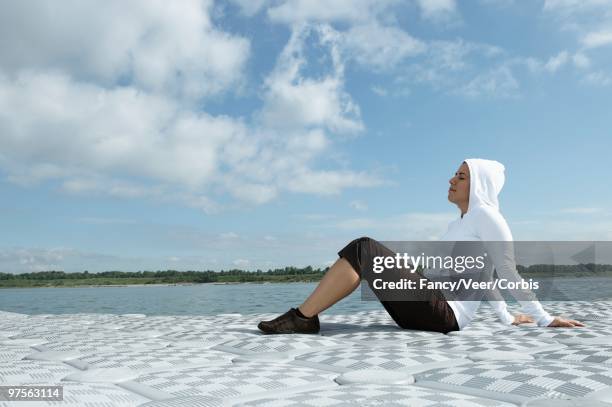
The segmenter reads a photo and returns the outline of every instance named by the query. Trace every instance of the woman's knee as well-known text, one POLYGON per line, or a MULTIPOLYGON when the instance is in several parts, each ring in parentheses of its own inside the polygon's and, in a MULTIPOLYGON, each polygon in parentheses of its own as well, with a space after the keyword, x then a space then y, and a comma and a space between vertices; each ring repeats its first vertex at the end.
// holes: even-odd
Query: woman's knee
POLYGON ((367 247, 373 239, 365 236, 353 240, 346 245, 338 254, 341 257, 348 261, 357 274, 361 277, 362 271, 362 265, 364 262, 364 253, 368 253, 370 251, 367 247))
POLYGON ((358 238, 353 241, 353 242, 358 243, 366 243, 374 241, 371 237, 365 236, 358 238))
POLYGON ((363 237, 357 238, 349 242, 346 246, 346 248, 353 247, 359 247, 372 241, 374 240, 369 237, 365 236, 363 237))

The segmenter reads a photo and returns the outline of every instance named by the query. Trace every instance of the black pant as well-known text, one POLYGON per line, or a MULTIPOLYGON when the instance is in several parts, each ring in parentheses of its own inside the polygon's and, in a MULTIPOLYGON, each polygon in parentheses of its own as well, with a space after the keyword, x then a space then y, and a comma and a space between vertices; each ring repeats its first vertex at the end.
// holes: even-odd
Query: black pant
MULTIPOLYGON (((414 329, 447 333, 451 331, 458 331, 459 329, 453 310, 448 304, 442 293, 438 290, 428 290, 424 293, 420 292, 419 297, 423 301, 384 301, 379 299, 382 304, 394 321, 403 329, 414 329)), ((390 256, 394 257, 396 253, 375 240, 368 237, 364 237, 353 240, 337 254, 349 262, 360 277, 372 270, 374 256, 390 256)), ((403 277, 417 279, 424 278, 421 274, 414 273, 405 273, 403 277)), ((376 295, 378 290, 373 290, 376 295)))

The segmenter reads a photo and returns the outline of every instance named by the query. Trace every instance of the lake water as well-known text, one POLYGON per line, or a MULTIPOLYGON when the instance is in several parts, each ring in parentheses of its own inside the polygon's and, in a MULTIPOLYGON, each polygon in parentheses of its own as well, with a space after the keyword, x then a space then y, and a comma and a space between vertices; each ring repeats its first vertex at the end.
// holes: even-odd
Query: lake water
MULTIPOLYGON (((148 315, 213 315, 223 313, 240 313, 244 314, 285 312, 291 307, 298 307, 315 287, 317 283, 295 283, 255 284, 241 284, 219 285, 207 284, 176 286, 143 286, 56 288, 34 288, 0 289, 0 310, 29 314, 104 313, 140 313, 148 315)), ((374 301, 362 301, 360 290, 357 290, 330 309, 325 313, 349 313, 356 310, 365 310, 382 309, 382 305, 374 301)))
MULTIPOLYGON (((316 287, 316 283, 290 283, 256 284, 245 283, 225 285, 207 284, 176 286, 130 286, 108 287, 0 289, 0 310, 29 314, 104 313, 120 314, 125 313, 140 313, 148 315, 213 315, 223 313, 282 313, 293 307, 299 306, 316 287)), ((611 279, 583 278, 569 278, 558 280, 554 283, 571 293, 571 300, 592 301, 598 299, 612 299, 611 279)), ((358 289, 349 296, 327 310, 325 314, 343 314, 359 311, 384 309, 378 301, 364 301, 361 297, 361 291, 358 289)))

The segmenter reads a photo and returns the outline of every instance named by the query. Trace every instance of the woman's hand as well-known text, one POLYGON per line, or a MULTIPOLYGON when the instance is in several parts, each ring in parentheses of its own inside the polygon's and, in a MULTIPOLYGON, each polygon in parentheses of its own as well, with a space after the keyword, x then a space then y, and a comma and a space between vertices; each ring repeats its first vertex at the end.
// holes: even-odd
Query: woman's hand
POLYGON ((565 319, 560 317, 554 317, 554 320, 547 326, 550 327, 583 327, 586 326, 582 323, 578 321, 569 319, 565 319))
POLYGON ((528 323, 533 323, 534 319, 530 316, 525 314, 518 314, 514 316, 514 320, 511 325, 518 325, 528 323))

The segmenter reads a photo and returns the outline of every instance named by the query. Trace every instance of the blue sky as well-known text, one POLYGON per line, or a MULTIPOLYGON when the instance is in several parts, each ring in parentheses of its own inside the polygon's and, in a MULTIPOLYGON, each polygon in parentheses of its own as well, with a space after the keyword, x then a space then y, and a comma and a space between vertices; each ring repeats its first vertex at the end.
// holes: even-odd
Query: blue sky
POLYGON ((347 241, 366 234, 380 240, 429 240, 439 238, 459 212, 445 199, 449 178, 464 158, 479 157, 499 160, 506 165, 506 184, 499 200, 516 240, 612 240, 612 195, 608 178, 612 145, 612 0, 479 1, 425 0, 274 0, 188 1, 160 4, 136 0, 128 2, 4 2, 0 8, 0 272, 20 272, 56 269, 71 271, 258 268, 330 264, 347 241))

